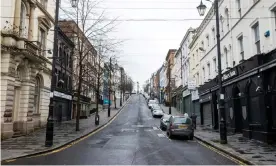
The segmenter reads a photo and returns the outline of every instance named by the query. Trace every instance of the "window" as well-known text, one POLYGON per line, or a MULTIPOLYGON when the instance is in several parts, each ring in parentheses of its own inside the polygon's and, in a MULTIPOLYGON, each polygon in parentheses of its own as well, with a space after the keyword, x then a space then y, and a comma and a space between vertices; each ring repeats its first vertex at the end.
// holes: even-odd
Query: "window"
POLYGON ((241 60, 244 60, 244 53, 243 40, 243 36, 241 36, 238 38, 239 48, 240 52, 240 56, 241 60))
POLYGON ((196 81, 198 84, 199 82, 199 74, 198 72, 196 78, 197 76, 196 81))
POLYGON ((216 58, 213 58, 213 66, 215 73, 217 70, 216 58))
POLYGON ((260 41, 259 28, 259 23, 257 23, 251 28, 253 28, 255 40, 255 44, 256 50, 255 50, 257 54, 261 53, 260 45, 260 41))
POLYGON ((214 43, 215 45, 216 39, 216 33, 215 35, 216 31, 215 33, 215 28, 212 28, 212 31, 214 43))
POLYGON ((237 4, 238 14, 241 19, 242 14, 241 16, 241 4, 240 0, 236 0, 237 4))
POLYGON ((208 42, 210 42, 209 39, 209 35, 206 36, 207 45, 208 47, 210 43, 208 42))
POLYGON ((226 18, 227 24, 226 22, 228 30, 229 30, 229 11, 227 7, 225 11, 226 18))
POLYGON ((227 48, 224 48, 225 60, 226 68, 228 68, 228 52, 227 48))
POLYGON ((273 14, 274 19, 275 29, 276 31, 276 9, 274 9, 273 14))
POLYGON ((205 68, 203 66, 202 71, 202 85, 205 81, 205 68))
POLYGON ((47 0, 40 0, 42 6, 46 9, 47 7, 47 0))
POLYGON ((224 28, 224 19, 222 15, 220 17, 221 26, 221 30, 223 36, 224 28))
POLYGON ((27 13, 26 6, 22 1, 21 4, 21 10, 20 17, 20 21, 19 34, 21 38, 22 36, 23 34, 24 36, 24 30, 26 27, 25 22, 27 13))
POLYGON ((39 77, 37 76, 35 79, 35 86, 34 101, 34 113, 39 113, 39 108, 40 98, 40 94, 41 82, 39 77))
POLYGON ((44 29, 40 28, 39 29, 39 35, 40 49, 43 56, 45 55, 46 43, 46 33, 44 29))
POLYGON ((211 74, 210 63, 207 64, 208 73, 208 77, 209 79, 211 74))

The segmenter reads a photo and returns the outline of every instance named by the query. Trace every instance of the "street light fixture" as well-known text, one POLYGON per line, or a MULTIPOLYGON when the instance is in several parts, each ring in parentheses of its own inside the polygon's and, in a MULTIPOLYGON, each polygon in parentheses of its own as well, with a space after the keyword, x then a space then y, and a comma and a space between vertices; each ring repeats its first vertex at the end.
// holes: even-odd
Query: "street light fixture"
MULTIPOLYGON (((54 123, 54 94, 56 78, 55 75, 55 70, 56 60, 53 60, 52 62, 52 71, 51 75, 52 75, 50 91, 50 97, 49 112, 47 120, 46 133, 45 147, 51 147, 53 144, 54 123)), ((56 0, 55 18, 54 27, 54 34, 53 53, 53 59, 58 55, 58 20, 59 16, 60 0, 56 0)), ((71 4, 73 8, 74 7, 77 5, 77 1, 79 0, 71 0, 71 4)))
POLYGON ((197 8, 200 16, 204 16, 206 9, 207 8, 206 5, 203 4, 202 0, 201 1, 201 2, 199 6, 197 8))
MULTIPOLYGON (((218 65, 218 75, 219 93, 219 101, 220 121, 220 127, 219 125, 220 133, 220 143, 223 144, 227 144, 227 135, 226 120, 226 116, 224 104, 224 89, 222 86, 222 77, 221 58, 220 37, 219 18, 219 11, 218 0, 214 0, 213 3, 215 11, 216 19, 216 25, 217 47, 218 65)), ((200 5, 197 8, 200 16, 203 16, 205 13, 206 7, 202 2, 202 0, 201 1, 200 5)), ((210 2, 212 2, 209 0, 205 0, 210 2)))
POLYGON ((71 0, 71 4, 73 8, 77 7, 78 0, 71 0))

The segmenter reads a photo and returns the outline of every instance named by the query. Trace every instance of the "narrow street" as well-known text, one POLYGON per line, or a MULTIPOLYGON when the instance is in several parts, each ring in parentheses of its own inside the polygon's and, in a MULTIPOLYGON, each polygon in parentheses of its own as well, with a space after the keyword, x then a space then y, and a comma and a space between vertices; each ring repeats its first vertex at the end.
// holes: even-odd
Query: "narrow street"
POLYGON ((156 118, 152 118, 151 112, 147 107, 146 102, 142 95, 135 95, 119 114, 117 118, 105 128, 84 140, 62 151, 48 155, 36 157, 18 159, 12 162, 6 163, 9 164, 16 165, 20 164, 29 165, 37 165, 41 164, 46 165, 73 165, 104 165, 109 164, 115 165, 119 164, 136 165, 189 165, 199 165, 203 164, 208 165, 232 165, 237 163, 199 144, 195 139, 192 141, 181 139, 177 139, 172 140, 168 139, 165 133, 159 129, 159 123, 160 119, 156 118))

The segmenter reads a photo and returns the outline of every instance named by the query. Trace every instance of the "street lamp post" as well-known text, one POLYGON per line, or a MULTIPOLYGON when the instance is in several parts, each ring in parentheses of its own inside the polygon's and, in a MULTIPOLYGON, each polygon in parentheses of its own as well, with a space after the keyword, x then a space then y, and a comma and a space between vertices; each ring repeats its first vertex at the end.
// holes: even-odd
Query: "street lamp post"
POLYGON ((123 77, 122 79, 123 75, 123 69, 121 66, 120 71, 121 78, 120 81, 121 82, 120 85, 121 83, 120 88, 120 108, 122 105, 122 94, 123 82, 122 84, 123 77))
MULTIPOLYGON (((54 94, 56 78, 55 75, 55 71, 56 59, 58 52, 58 22, 59 14, 60 0, 56 0, 55 18, 54 27, 54 40, 53 51, 52 70, 51 74, 52 76, 50 90, 50 98, 49 111, 47 120, 46 131, 46 136, 45 145, 46 147, 50 147, 53 145, 53 141, 54 123, 54 94)), ((71 0, 71 4, 73 8, 74 7, 77 5, 77 0, 71 0)))
MULTIPOLYGON (((216 27, 217 47, 218 65, 218 73, 219 91, 220 95, 219 96, 219 102, 220 120, 220 143, 223 144, 227 144, 227 134, 226 121, 226 117, 224 103, 224 89, 222 86, 222 76, 221 61, 221 57, 220 40, 219 21, 219 11, 218 0, 214 0, 214 6, 216 18, 216 27)), ((197 8, 200 15, 200 16, 204 16, 206 8, 206 7, 202 2, 202 0, 199 6, 197 8)), ((209 1, 211 0, 206 0, 209 1)))
POLYGON ((110 56, 109 72, 109 92, 108 90, 109 95, 108 108, 108 117, 110 117, 110 110, 111 102, 110 104, 111 98, 111 62, 112 64, 111 60, 112 60, 110 56))

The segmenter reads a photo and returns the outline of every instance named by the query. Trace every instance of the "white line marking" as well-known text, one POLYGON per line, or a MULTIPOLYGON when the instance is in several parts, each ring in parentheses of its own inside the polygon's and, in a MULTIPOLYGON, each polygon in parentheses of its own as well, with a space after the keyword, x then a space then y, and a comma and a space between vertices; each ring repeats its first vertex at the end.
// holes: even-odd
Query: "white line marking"
POLYGON ((157 134, 159 138, 160 137, 166 137, 162 134, 157 134))
POLYGON ((153 130, 160 130, 156 127, 153 127, 153 130))

